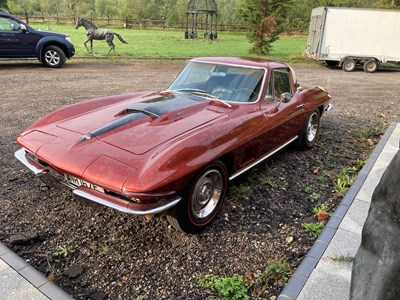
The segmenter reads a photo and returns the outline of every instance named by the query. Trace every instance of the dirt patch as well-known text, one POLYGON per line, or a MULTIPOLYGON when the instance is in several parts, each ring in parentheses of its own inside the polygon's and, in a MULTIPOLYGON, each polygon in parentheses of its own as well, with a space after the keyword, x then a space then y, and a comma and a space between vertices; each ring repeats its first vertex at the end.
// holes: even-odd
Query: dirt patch
MULTIPOLYGON (((0 63, 2 88, 1 107, 2 134, 0 140, 0 178, 2 186, 0 194, 0 240, 77 299, 97 298, 124 299, 204 299, 213 292, 198 285, 198 280, 208 274, 223 276, 242 275, 250 285, 272 261, 286 260, 290 267, 288 276, 294 271, 313 243, 314 238, 303 229, 302 224, 316 221, 310 210, 325 202, 332 212, 343 197, 334 191, 334 180, 343 167, 359 167, 373 149, 386 125, 393 121, 399 121, 400 103, 398 99, 400 72, 383 71, 372 74, 361 72, 346 73, 338 69, 330 69, 317 65, 295 65, 296 75, 303 86, 321 85, 332 94, 334 109, 323 117, 321 134, 318 145, 310 151, 301 152, 289 148, 275 155, 263 164, 232 182, 230 196, 216 220, 209 229, 196 236, 183 234, 170 227, 164 217, 149 221, 139 217, 123 214, 103 207, 86 205, 72 197, 69 191, 48 189, 12 156, 17 147, 15 137, 38 118, 61 106, 96 97, 146 90, 163 90, 185 63, 128 63, 92 64, 75 62, 66 64, 64 68, 57 70, 46 69, 37 63, 0 63), (26 235, 34 237, 25 243, 11 243, 20 235, 26 235)), ((268 285, 256 296, 254 289, 249 292, 254 298, 265 299, 278 295, 284 285, 281 279, 268 285)))

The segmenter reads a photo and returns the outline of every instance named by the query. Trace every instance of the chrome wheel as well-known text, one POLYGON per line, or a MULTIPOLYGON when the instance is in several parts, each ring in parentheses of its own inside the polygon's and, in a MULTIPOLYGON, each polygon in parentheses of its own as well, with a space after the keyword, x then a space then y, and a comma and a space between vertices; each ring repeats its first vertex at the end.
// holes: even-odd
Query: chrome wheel
POLYGON ((308 122, 307 129, 307 141, 310 143, 314 141, 317 135, 319 124, 319 116, 317 112, 314 112, 310 117, 308 122))
POLYGON ((59 53, 54 50, 49 50, 45 53, 44 57, 47 64, 51 66, 55 66, 59 64, 61 59, 59 53))
POLYGON ((311 111, 308 116, 302 127, 299 137, 297 141, 297 147, 302 150, 305 150, 310 149, 316 144, 318 137, 320 129, 320 113, 319 109, 314 109, 316 110, 311 111))
POLYGON ((197 181, 194 187, 192 195, 191 204, 191 209, 193 216, 197 219, 202 219, 206 218, 213 213, 218 204, 221 199, 221 192, 223 188, 223 177, 221 173, 216 169, 210 169, 201 176, 197 181))
POLYGON ((172 209, 167 212, 167 219, 172 226, 181 231, 194 234, 201 231, 211 224, 218 213, 223 203, 227 189, 228 183, 228 173, 225 164, 219 160, 215 160, 200 170, 187 187, 183 199, 172 209))

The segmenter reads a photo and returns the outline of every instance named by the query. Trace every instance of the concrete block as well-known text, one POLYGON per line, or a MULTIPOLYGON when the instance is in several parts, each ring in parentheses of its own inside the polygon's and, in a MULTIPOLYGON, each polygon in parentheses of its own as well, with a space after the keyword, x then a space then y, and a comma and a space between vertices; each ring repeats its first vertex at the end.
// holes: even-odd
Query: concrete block
POLYGON ((339 226, 339 228, 353 233, 361 236, 362 229, 368 214, 370 203, 362 201, 356 199, 348 211, 346 215, 339 226))
POLYGON ((323 256, 324 257, 330 257, 334 258, 338 256, 350 256, 354 257, 361 243, 361 236, 339 228, 327 248, 323 256))
POLYGON ((329 259, 323 258, 319 263, 297 298, 297 300, 335 300, 339 299, 344 300, 349 299, 349 295, 352 264, 347 262, 339 262, 329 259))

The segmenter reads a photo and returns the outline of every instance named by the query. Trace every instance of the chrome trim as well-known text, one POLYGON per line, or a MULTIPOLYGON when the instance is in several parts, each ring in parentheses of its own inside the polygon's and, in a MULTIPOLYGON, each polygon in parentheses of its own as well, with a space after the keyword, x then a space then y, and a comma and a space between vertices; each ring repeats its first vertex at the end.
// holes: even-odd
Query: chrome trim
MULTIPOLYGON (((125 200, 94 190, 82 186, 78 187, 72 185, 58 177, 54 177, 58 182, 72 189, 73 194, 97 203, 117 210, 123 212, 137 215, 158 214, 176 205, 182 198, 180 197, 176 197, 171 199, 148 203, 138 203, 125 200)), ((15 157, 33 172, 44 180, 50 174, 49 169, 37 162, 27 157, 27 150, 22 148, 15 152, 15 157)))
POLYGON ((125 110, 133 112, 140 112, 151 117, 152 119, 156 119, 160 117, 161 116, 157 114, 147 110, 143 109, 128 108, 125 110))
POLYGON ((49 171, 46 167, 35 161, 27 157, 27 151, 23 148, 21 148, 14 153, 14 155, 17 159, 38 176, 42 175, 48 172, 49 171))
MULTIPOLYGON (((223 62, 216 62, 206 61, 199 59, 193 58, 186 63, 185 67, 190 62, 195 62, 207 64, 216 64, 230 66, 244 68, 250 69, 263 70, 265 71, 262 82, 262 86, 260 88, 260 92, 256 101, 250 102, 230 101, 231 103, 245 105, 254 104, 260 101, 261 101, 261 95, 264 90, 265 85, 269 83, 266 82, 267 74, 268 76, 268 71, 267 67, 248 66, 243 64, 238 64, 223 62)), ((172 90, 168 90, 167 88, 167 91, 174 91, 172 90)), ((270 62, 264 62, 268 64, 270 62)), ((183 67, 181 71, 184 69, 183 67)), ((226 101, 227 103, 227 100, 223 100, 226 101)), ((286 64, 281 64, 284 65, 286 64)))
POLYGON ((333 104, 330 103, 326 105, 324 109, 325 111, 329 111, 333 108, 333 104))
POLYGON ((131 202, 96 191, 90 189, 86 187, 79 187, 73 190, 73 194, 107 207, 126 213, 138 215, 157 214, 163 212, 176 205, 183 198, 179 197, 174 198, 171 200, 166 200, 148 204, 142 203, 137 203, 131 202))
POLYGON ((231 176, 230 175, 229 180, 231 180, 235 178, 253 167, 259 163, 263 161, 277 152, 288 145, 294 141, 299 137, 297 136, 294 137, 282 145, 277 148, 276 148, 271 152, 265 155, 258 160, 254 162, 248 166, 240 170, 231 176))

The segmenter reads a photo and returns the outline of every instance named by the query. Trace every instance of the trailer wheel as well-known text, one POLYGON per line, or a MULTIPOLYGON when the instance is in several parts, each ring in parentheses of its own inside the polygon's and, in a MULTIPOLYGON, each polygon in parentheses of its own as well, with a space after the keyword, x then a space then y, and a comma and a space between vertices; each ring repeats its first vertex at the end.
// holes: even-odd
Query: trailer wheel
POLYGON ((347 59, 343 62, 342 67, 342 69, 347 72, 349 72, 353 71, 356 67, 356 61, 353 59, 347 59))
POLYGON ((371 60, 370 60, 364 63, 363 67, 364 71, 368 73, 372 73, 376 71, 377 70, 379 66, 377 61, 373 59, 371 60))

